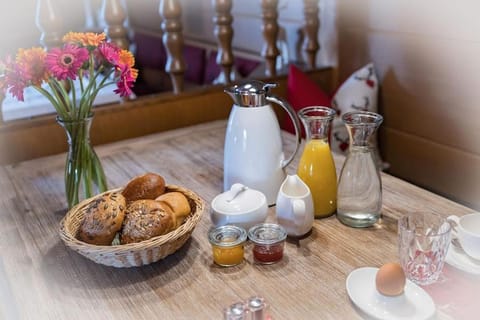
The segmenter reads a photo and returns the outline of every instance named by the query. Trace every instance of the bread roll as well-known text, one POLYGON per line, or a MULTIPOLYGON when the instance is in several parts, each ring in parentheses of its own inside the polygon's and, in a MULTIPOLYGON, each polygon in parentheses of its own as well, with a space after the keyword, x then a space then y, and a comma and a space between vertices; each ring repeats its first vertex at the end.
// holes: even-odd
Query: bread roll
POLYGON ((85 207, 84 218, 79 228, 77 236, 78 239, 87 243, 99 245, 110 245, 115 237, 116 233, 120 230, 125 216, 126 204, 126 200, 123 195, 117 192, 105 194, 92 201, 85 207))
POLYGON ((163 177, 157 174, 153 173, 146 173, 146 174, 133 178, 125 187, 122 193, 128 202, 145 199, 152 199, 152 200, 156 198, 165 192, 165 181, 163 177))
POLYGON ((121 244, 124 244, 143 241, 153 237, 165 234, 174 229, 174 223, 173 212, 166 206, 155 200, 148 199, 146 200, 138 200, 131 203, 127 206, 127 208, 120 238, 121 244))
POLYGON ((186 218, 191 212, 191 208, 189 202, 187 198, 183 193, 179 192, 167 192, 156 198, 155 200, 162 202, 168 205, 172 210, 175 217, 175 228, 177 228, 183 223, 186 218))

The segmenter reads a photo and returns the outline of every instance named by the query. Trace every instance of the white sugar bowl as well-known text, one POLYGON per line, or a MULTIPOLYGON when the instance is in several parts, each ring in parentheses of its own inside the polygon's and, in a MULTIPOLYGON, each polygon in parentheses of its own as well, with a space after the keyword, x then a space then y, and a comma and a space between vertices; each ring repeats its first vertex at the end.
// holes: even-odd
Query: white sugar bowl
POLYGON ((261 192, 257 190, 251 189, 246 186, 238 183, 232 185, 231 189, 216 196, 211 203, 211 221, 216 226, 220 226, 229 224, 238 226, 247 230, 251 227, 259 223, 265 222, 268 212, 268 206, 266 196, 261 192))

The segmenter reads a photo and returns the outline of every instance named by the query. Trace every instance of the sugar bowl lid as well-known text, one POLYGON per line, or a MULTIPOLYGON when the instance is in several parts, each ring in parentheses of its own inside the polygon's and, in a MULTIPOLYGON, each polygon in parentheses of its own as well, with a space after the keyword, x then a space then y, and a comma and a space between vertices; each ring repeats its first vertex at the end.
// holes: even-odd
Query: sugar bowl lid
POLYGON ((225 213, 245 213, 250 212, 256 210, 260 207, 264 206, 266 202, 266 198, 264 194, 258 190, 252 189, 240 183, 237 183, 232 185, 231 189, 227 191, 216 196, 212 201, 212 207, 216 212, 225 213))

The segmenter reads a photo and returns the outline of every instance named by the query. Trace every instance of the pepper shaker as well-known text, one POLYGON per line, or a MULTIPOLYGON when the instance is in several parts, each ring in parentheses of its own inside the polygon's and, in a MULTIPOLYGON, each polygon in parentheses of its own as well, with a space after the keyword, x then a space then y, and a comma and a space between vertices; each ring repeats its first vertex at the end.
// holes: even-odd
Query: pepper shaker
POLYGON ((270 318, 268 317, 267 316, 267 303, 266 305, 265 299, 259 296, 252 296, 247 300, 247 304, 249 312, 249 319, 252 320, 266 320, 270 318))

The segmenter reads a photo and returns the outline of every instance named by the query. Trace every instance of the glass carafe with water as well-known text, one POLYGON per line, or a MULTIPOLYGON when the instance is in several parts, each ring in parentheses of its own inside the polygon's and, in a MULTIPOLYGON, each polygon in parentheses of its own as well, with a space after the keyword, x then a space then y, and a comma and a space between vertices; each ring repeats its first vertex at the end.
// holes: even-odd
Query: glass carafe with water
POLYGON ((298 113, 300 119, 305 127, 306 135, 305 145, 299 163, 297 174, 309 187, 312 195, 314 206, 314 213, 316 218, 320 218, 329 216, 335 213, 337 202, 337 179, 335 166, 331 152, 328 139, 331 123, 336 112, 332 108, 315 106, 301 109, 298 113))
POLYGON ((362 111, 355 111, 343 114, 342 119, 348 130, 350 143, 349 150, 341 171, 338 184, 337 197, 337 218, 343 223, 352 227, 367 227, 372 225, 377 222, 381 215, 382 197, 382 187, 380 173, 374 161, 374 152, 370 139, 383 121, 383 117, 377 113, 362 111))

